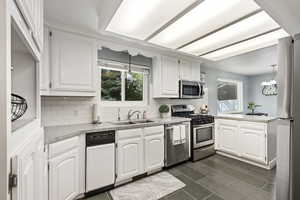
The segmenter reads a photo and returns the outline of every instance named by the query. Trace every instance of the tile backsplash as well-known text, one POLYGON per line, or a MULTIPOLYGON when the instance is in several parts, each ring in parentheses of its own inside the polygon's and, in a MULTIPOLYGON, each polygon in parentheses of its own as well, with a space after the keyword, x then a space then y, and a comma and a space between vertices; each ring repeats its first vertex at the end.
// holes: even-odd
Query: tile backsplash
MULTIPOLYGON (((65 125, 72 124, 92 123, 93 104, 97 103, 98 98, 72 97, 42 97, 42 122, 43 126, 65 125)), ((167 104, 171 105, 176 104, 192 104, 196 107, 197 111, 203 103, 207 104, 207 99, 206 97, 203 99, 188 100, 176 99, 150 99, 148 106, 142 106, 120 107, 120 113, 122 121, 127 119, 127 114, 130 109, 143 111, 146 110, 148 118, 159 117, 158 107, 162 104, 167 104)), ((119 107, 99 106, 99 113, 101 121, 117 121, 117 112, 119 107)))

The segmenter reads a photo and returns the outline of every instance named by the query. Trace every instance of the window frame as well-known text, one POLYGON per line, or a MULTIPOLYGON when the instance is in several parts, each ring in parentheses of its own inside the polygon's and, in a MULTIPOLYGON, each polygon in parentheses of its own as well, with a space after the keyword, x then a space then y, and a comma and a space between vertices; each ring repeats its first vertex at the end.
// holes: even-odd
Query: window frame
MULTIPOLYGON (((222 78, 218 78, 217 81, 217 86, 219 81, 222 82, 234 83, 237 84, 237 100, 240 102, 239 109, 234 111, 225 111, 223 112, 219 111, 219 102, 220 102, 217 97, 217 112, 217 113, 224 114, 228 114, 243 113, 244 111, 244 102, 243 95, 244 97, 243 91, 244 93, 243 85, 243 81, 241 80, 226 79, 222 78)), ((217 95, 218 97, 218 87, 217 89, 217 95)))
MULTIPOLYGON (((147 106, 149 101, 148 99, 149 97, 148 90, 149 92, 149 74, 137 71, 136 72, 133 68, 131 72, 138 73, 142 73, 143 75, 143 100, 141 101, 126 101, 125 98, 125 80, 126 82, 125 73, 129 71, 128 70, 116 68, 114 67, 106 66, 99 64, 98 63, 99 74, 98 76, 100 88, 99 89, 100 104, 101 106, 110 107, 126 107, 143 106, 147 106), (101 77, 102 73, 102 69, 112 70, 121 72, 121 101, 106 101, 102 100, 101 92, 102 86, 102 82, 101 77)), ((137 66, 135 65, 135 67, 139 67, 137 66)))

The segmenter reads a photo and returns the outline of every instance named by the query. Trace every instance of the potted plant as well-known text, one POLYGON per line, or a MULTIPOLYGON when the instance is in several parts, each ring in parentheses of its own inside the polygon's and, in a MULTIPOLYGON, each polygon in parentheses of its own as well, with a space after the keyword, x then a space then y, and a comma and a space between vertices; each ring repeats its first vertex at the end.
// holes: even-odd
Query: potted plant
POLYGON ((159 109, 160 114, 161 118, 167 118, 168 116, 168 114, 170 110, 169 106, 165 104, 164 104, 160 106, 159 109))
POLYGON ((262 105, 258 105, 254 102, 249 102, 248 104, 248 108, 251 112, 252 115, 253 113, 254 115, 255 111, 256 108, 261 106, 262 105))

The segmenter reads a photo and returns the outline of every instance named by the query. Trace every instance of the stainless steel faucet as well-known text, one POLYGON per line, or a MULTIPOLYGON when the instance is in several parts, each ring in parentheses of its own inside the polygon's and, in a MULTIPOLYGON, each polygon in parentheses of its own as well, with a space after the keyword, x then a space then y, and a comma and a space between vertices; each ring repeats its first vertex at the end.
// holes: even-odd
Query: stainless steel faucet
POLYGON ((128 113, 127 118, 128 116, 128 120, 131 120, 131 117, 135 114, 137 114, 137 119, 141 118, 140 117, 141 112, 139 110, 133 111, 134 110, 129 110, 128 113))

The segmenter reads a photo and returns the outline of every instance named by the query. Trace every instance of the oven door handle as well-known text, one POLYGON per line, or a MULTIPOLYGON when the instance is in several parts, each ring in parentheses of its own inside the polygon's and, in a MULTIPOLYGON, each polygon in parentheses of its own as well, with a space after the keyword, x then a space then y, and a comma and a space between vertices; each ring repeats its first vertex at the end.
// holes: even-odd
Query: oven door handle
POLYGON ((194 126, 194 129, 201 129, 210 127, 214 127, 215 124, 213 123, 205 125, 194 126))

